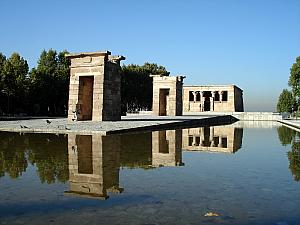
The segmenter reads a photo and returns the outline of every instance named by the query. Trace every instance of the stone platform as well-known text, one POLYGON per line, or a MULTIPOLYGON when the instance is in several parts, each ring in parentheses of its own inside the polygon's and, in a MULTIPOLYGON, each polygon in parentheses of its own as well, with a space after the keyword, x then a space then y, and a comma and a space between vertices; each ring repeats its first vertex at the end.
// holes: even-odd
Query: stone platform
POLYGON ((195 127, 220 125, 233 123, 237 120, 231 116, 226 115, 220 116, 162 116, 140 115, 132 115, 128 116, 123 116, 121 121, 103 121, 101 122, 85 121, 68 122, 66 118, 37 118, 33 119, 29 118, 10 118, 10 120, 4 120, 0 118, 0 131, 18 132, 27 133, 49 133, 66 134, 70 133, 81 134, 99 134, 104 135, 118 133, 136 132, 160 130, 195 127))
POLYGON ((298 131, 296 132, 300 132, 300 120, 290 119, 285 119, 283 120, 278 120, 278 122, 282 123, 284 125, 292 129, 298 131))

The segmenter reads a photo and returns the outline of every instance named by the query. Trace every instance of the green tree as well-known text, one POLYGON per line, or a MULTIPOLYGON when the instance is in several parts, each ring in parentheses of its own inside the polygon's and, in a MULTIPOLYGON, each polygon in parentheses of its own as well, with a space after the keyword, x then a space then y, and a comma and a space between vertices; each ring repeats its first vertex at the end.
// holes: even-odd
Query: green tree
POLYGON ((6 60, 6 56, 4 55, 0 52, 0 115, 4 114, 3 113, 3 109, 2 106, 7 103, 5 97, 6 97, 4 93, 3 86, 3 82, 2 75, 4 67, 4 64, 6 60))
POLYGON ((31 85, 30 83, 31 95, 34 96, 30 104, 37 106, 35 109, 35 114, 60 115, 64 115, 67 105, 68 97, 69 75, 69 69, 70 61, 64 56, 68 51, 63 51, 58 53, 54 50, 51 49, 48 51, 43 50, 40 56, 37 67, 32 69, 30 73, 30 77, 31 85))
POLYGON ((42 183, 54 183, 57 181, 64 182, 68 181, 69 176, 68 163, 68 147, 67 138, 61 134, 57 136, 52 134, 47 135, 41 134, 35 134, 28 139, 28 161, 32 164, 36 166, 39 177, 42 183))
POLYGON ((5 62, 6 60, 6 56, 0 52, 0 87, 2 91, 2 75, 4 67, 5 62))
POLYGON ((122 112, 140 110, 150 110, 152 107, 152 95, 153 91, 151 74, 161 74, 167 76, 170 74, 163 66, 159 66, 153 63, 146 63, 142 66, 133 64, 127 65, 122 65, 121 89, 121 93, 122 99, 121 104, 122 112))
POLYGON ((295 103, 295 101, 292 93, 286 89, 284 89, 280 95, 278 100, 277 107, 277 111, 280 112, 292 112, 292 108, 294 107, 295 103))
POLYGON ((288 83, 289 85, 292 89, 292 91, 295 97, 298 98, 300 97, 300 56, 296 58, 296 61, 292 66, 290 70, 290 75, 288 83))
POLYGON ((23 102, 26 94, 26 90, 27 86, 26 84, 28 75, 29 68, 26 60, 17 53, 13 53, 10 58, 4 61, 3 68, 1 75, 2 91, 7 97, 7 113, 14 112, 16 107, 19 108, 24 106, 23 102), (13 109, 10 112, 10 106, 13 109))

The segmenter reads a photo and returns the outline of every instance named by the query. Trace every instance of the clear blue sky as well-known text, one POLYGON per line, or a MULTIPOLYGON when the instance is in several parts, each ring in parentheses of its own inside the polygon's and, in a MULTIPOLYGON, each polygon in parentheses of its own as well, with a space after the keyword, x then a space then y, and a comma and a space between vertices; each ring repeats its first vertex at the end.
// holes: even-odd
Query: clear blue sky
POLYGON ((42 50, 52 48, 59 51, 65 49, 71 52, 109 50, 114 54, 118 54, 126 56, 125 64, 134 63, 154 62, 165 66, 173 75, 182 74, 188 76, 184 84, 235 84, 244 90, 245 109, 249 111, 273 111, 282 88, 286 88, 291 65, 300 54, 300 0, 187 0, 183 1, 169 0, 101 0, 68 0, 53 0, 49 1, 31 0, 22 1, 18 0, 0 0, 0 51, 9 57, 12 52, 19 52, 29 63, 30 67, 34 67, 42 50))

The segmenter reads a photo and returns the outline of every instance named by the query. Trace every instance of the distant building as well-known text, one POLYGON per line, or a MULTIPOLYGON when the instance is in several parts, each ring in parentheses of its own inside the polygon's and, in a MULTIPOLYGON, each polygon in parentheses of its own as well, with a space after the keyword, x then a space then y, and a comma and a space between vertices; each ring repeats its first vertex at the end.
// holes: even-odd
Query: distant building
POLYGON ((193 85, 189 86, 183 86, 183 111, 186 112, 244 112, 243 99, 243 91, 238 87, 234 85, 193 85))

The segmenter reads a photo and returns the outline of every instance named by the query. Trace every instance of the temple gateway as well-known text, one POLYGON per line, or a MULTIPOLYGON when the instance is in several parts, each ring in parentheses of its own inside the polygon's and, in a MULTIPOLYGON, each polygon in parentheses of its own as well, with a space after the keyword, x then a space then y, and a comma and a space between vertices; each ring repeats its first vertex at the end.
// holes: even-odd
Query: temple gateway
POLYGON ((189 86, 183 86, 183 111, 186 112, 244 112, 243 99, 243 91, 238 87, 234 85, 210 85, 200 86, 191 85, 189 86))
POLYGON ((112 56, 110 51, 103 51, 101 52, 87 52, 75 54, 69 54, 65 56, 71 60, 70 73, 69 100, 68 119, 69 121, 76 120, 81 121, 85 120, 100 121, 116 121, 121 120, 121 110, 120 106, 121 102, 121 78, 120 74, 121 72, 120 61, 126 58, 122 56, 112 56))

